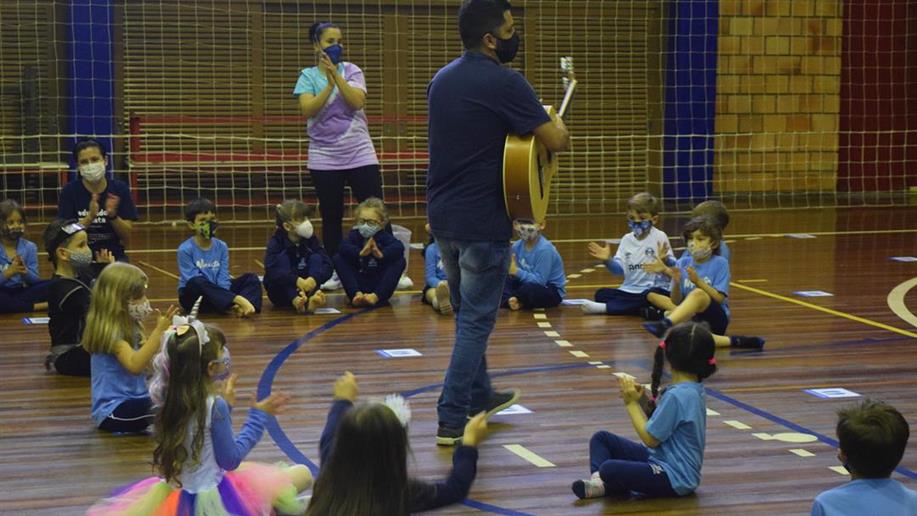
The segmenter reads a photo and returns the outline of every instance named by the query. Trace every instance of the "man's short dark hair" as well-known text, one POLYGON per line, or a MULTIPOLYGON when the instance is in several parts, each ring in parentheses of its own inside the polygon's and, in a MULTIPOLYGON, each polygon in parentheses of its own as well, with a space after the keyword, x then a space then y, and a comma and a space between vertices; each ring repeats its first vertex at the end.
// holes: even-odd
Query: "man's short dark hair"
POLYGON ((909 426, 902 414, 890 405, 879 401, 867 400, 862 403, 838 410, 839 417, 836 429, 840 448, 847 458, 847 467, 860 478, 888 478, 901 461, 909 438, 909 426))
POLYGON ((495 34, 504 22, 504 12, 510 10, 511 6, 509 0, 465 0, 459 10, 458 16, 459 30, 463 44, 466 49, 473 50, 480 48, 483 36, 488 33, 495 34))

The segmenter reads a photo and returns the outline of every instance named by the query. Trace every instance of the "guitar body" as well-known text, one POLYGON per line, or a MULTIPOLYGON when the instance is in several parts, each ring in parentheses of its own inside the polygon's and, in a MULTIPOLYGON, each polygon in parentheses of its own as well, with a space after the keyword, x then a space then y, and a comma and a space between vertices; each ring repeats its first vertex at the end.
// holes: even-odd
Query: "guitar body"
MULTIPOLYGON (((544 222, 548 206, 551 182, 558 168, 557 155, 548 151, 545 146, 532 134, 527 136, 508 135, 505 144, 503 167, 503 179, 504 195, 507 212, 511 219, 529 219, 539 222, 544 222)), ((553 118, 555 111, 552 105, 544 107, 553 118)))

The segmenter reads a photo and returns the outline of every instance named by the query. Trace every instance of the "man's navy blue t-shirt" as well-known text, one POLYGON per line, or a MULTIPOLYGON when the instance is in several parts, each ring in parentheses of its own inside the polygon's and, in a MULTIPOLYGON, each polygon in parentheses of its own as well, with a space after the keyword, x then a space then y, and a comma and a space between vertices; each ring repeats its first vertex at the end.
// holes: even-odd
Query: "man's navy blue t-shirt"
POLYGON ((427 179, 427 213, 433 233, 436 237, 477 241, 508 241, 512 236, 512 223, 507 214, 503 195, 502 172, 505 139, 508 134, 529 134, 550 119, 531 86, 521 74, 503 66, 481 52, 466 51, 463 55, 438 71, 428 87, 429 127, 429 169, 427 179))
MULTIPOLYGON (((89 247, 95 252, 106 249, 112 253, 117 260, 123 261, 126 256, 124 248, 105 211, 106 199, 110 193, 120 198, 117 214, 122 219, 136 221, 139 217, 128 184, 116 179, 107 179, 107 185, 106 190, 99 194, 99 212, 87 229, 89 247)), ((92 195, 86 188, 82 181, 78 179, 65 185, 60 194, 58 208, 58 216, 62 219, 82 219, 88 215, 88 210, 92 195)))

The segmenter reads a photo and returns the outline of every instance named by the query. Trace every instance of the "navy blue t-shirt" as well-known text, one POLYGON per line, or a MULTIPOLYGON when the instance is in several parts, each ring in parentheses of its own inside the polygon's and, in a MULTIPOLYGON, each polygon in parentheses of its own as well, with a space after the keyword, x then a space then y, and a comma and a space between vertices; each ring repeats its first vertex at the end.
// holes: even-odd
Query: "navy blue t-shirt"
POLYGON ((532 87, 520 73, 505 67, 480 52, 466 51, 463 55, 438 71, 428 87, 429 129, 429 169, 427 179, 428 218, 434 235, 445 238, 482 241, 508 241, 513 235, 512 223, 507 214, 503 195, 502 172, 505 139, 508 134, 529 134, 550 119, 532 87))
MULTIPOLYGON (((120 180, 108 179, 106 190, 99 194, 99 212, 87 229, 89 247, 95 252, 104 249, 109 250, 117 260, 122 261, 125 257, 124 248, 105 212, 106 199, 110 193, 120 198, 117 214, 120 218, 133 221, 138 220, 139 216, 128 185, 120 180)), ((58 208, 58 216, 62 219, 82 219, 88 215, 88 209, 92 195, 86 188, 81 180, 76 180, 65 185, 60 194, 58 208)))

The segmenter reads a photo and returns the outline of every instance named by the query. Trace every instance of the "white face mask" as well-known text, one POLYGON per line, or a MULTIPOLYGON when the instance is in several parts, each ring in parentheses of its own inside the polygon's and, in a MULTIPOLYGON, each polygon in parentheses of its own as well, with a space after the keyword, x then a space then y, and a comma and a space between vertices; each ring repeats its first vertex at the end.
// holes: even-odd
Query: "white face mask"
POLYGON ((139 322, 145 320, 153 311, 153 310, 148 299, 144 299, 144 301, 139 303, 128 303, 128 313, 134 320, 139 322))
POLYGON ((81 165, 79 168, 80 173, 83 178, 92 183, 98 182, 105 176, 106 164, 102 161, 81 165))
POLYGON ((692 241, 688 243, 687 249, 689 253, 695 261, 703 261, 710 257, 713 253, 712 249, 708 247, 702 247, 698 246, 692 241))
POLYGON ((295 231, 299 236, 305 239, 308 239, 312 237, 314 233, 314 229, 310 221, 307 220, 296 226, 295 231))

